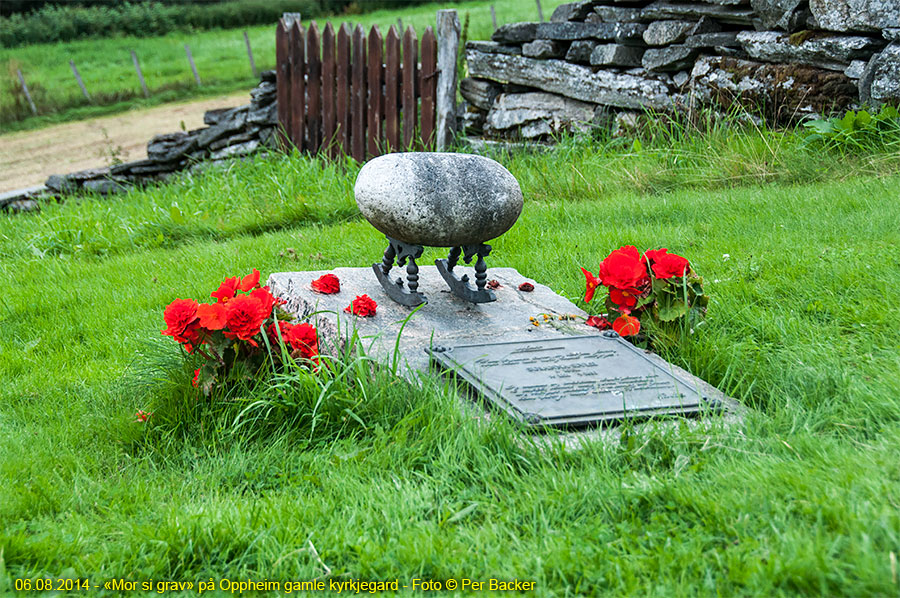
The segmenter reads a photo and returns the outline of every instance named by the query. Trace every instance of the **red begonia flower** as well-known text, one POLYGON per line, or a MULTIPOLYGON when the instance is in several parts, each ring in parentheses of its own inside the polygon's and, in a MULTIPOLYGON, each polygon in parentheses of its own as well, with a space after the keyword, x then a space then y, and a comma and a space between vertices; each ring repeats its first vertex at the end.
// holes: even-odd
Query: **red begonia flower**
POLYGON ((586 280, 586 289, 584 299, 587 304, 592 300, 596 288, 602 283, 601 279, 595 277, 592 272, 589 271, 582 267, 581 269, 585 276, 586 280))
POLYGON ((640 293, 635 289, 621 289, 614 287, 610 287, 610 298, 613 303, 620 307, 629 308, 633 307, 637 302, 636 296, 640 293))
POLYGON ((646 268, 637 249, 633 246, 624 246, 612 252, 600 263, 599 276, 603 285, 623 289, 637 288, 645 285, 649 280, 646 268))
POLYGON ((224 328, 226 324, 226 312, 225 305, 221 303, 214 303, 210 304, 201 304, 197 306, 197 314, 200 326, 209 330, 220 330, 224 328))
POLYGON ((251 274, 248 275, 241 280, 239 287, 241 291, 247 292, 254 288, 258 286, 259 281, 260 277, 260 272, 254 268, 251 274))
POLYGON ((377 303, 366 294, 357 297, 343 310, 354 315, 366 317, 376 315, 377 303))
POLYGON ((268 327, 268 333, 270 338, 277 342, 278 329, 286 345, 299 352, 302 357, 309 359, 314 360, 318 354, 318 342, 316 328, 307 323, 294 324, 287 322, 277 322, 277 330, 275 322, 268 327))
POLYGON ((237 277, 233 277, 225 280, 215 292, 211 293, 211 297, 218 299, 219 302, 227 302, 234 297, 240 285, 240 279, 237 277))
POLYGON ((272 314, 273 307, 277 304, 285 302, 277 299, 272 295, 268 285, 252 291, 249 296, 257 299, 263 306, 267 315, 267 317, 272 314))
POLYGON ((611 328, 612 324, 605 317, 593 315, 587 318, 586 325, 591 326, 597 328, 601 330, 606 330, 611 328))
POLYGON ((261 325, 270 314, 261 300, 252 295, 240 295, 227 302, 226 317, 227 329, 224 333, 226 337, 244 340, 251 340, 260 330, 261 325))
POLYGON ((521 291, 526 292, 531 292, 534 290, 534 286, 532 283, 528 282, 524 282, 519 285, 518 289, 521 291))
POLYGON ((486 285, 489 289, 495 290, 501 287, 502 286, 498 280, 494 279, 493 279, 489 281, 488 281, 486 285))
POLYGON ((674 254, 665 254, 652 264, 652 270, 655 276, 660 279, 668 279, 674 277, 683 277, 690 266, 689 261, 684 257, 674 254))
POLYGON ((201 368, 197 368, 194 373, 194 376, 192 382, 193 387, 197 388, 198 384, 199 376, 201 368))
POLYGON ((668 252, 667 248, 661 248, 656 250, 647 250, 644 254, 643 259, 650 265, 659 260, 663 256, 668 252))
POLYGON ((140 423, 146 423, 153 414, 150 412, 146 412, 142 410, 138 410, 135 414, 136 418, 134 421, 140 423))
POLYGON ((190 299, 176 299, 164 310, 164 319, 167 325, 167 329, 161 331, 162 334, 171 336, 177 341, 181 343, 191 342, 196 339, 197 333, 197 329, 199 326, 197 312, 197 303, 190 299))
POLYGON ((641 327, 639 319, 626 314, 622 314, 613 322, 612 326, 615 332, 622 336, 632 336, 638 334, 641 327))
POLYGON ((330 273, 322 276, 317 279, 312 281, 311 284, 312 289, 316 292, 324 294, 332 294, 340 292, 340 281, 336 275, 330 273))

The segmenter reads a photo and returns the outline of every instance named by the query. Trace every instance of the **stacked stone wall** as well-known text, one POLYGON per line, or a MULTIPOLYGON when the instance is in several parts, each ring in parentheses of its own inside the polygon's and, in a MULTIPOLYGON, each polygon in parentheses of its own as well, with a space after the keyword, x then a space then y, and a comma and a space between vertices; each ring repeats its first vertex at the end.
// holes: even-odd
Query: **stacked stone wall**
POLYGON ((701 0, 690 2, 670 0, 589 0, 560 5, 547 23, 522 22, 504 25, 487 41, 472 41, 465 46, 469 76, 460 83, 465 102, 460 113, 466 133, 488 137, 538 139, 599 125, 615 126, 632 120, 640 110, 675 111, 706 107, 728 112, 738 105, 779 125, 802 118, 831 114, 862 105, 875 106, 900 100, 900 0, 701 0))

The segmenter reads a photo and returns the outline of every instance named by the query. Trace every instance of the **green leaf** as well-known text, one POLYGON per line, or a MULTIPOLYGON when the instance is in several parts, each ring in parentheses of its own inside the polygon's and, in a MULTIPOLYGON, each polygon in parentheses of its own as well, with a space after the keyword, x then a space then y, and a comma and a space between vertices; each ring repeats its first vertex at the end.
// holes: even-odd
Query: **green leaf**
POLYGON ((636 153, 640 152, 642 149, 642 144, 640 140, 636 138, 635 138, 632 145, 632 151, 636 153))
POLYGON ((170 217, 176 224, 183 225, 186 223, 183 213, 177 205, 173 203, 170 208, 170 217))
POLYGON ((661 321, 668 322, 674 321, 683 316, 687 313, 687 307, 684 301, 677 299, 673 299, 667 295, 659 298, 658 305, 658 316, 661 321))

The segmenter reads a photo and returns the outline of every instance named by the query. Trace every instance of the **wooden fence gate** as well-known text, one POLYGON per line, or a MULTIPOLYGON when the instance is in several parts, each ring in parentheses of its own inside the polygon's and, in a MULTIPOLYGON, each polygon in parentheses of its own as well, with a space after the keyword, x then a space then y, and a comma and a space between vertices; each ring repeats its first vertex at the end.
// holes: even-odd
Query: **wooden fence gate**
POLYGON ((402 38, 392 25, 384 39, 377 26, 372 27, 367 36, 360 24, 352 31, 347 23, 342 24, 336 35, 330 22, 321 33, 313 21, 305 31, 298 20, 287 21, 283 18, 279 22, 276 36, 278 117, 282 132, 281 140, 285 148, 293 147, 311 153, 323 152, 330 156, 349 155, 360 162, 390 152, 434 148, 436 119, 437 61, 437 41, 431 26, 425 30, 420 47, 415 30, 408 26, 402 38))

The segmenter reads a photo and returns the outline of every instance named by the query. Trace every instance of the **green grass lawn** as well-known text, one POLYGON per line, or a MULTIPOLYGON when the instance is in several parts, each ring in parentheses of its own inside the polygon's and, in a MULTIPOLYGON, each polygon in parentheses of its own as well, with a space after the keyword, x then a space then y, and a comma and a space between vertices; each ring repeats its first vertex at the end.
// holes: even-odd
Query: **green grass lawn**
MULTIPOLYGON (((190 97, 198 97, 251 88, 258 82, 252 75, 241 29, 183 32, 154 38, 125 37, 102 40, 88 40, 0 49, 0 65, 6 66, 0 77, 0 133, 44 126, 51 123, 80 119, 190 97), (39 117, 33 117, 24 97, 18 90, 17 68, 22 70, 39 112, 39 117), (137 53, 151 96, 143 97, 130 54, 132 48, 137 53), (74 60, 94 102, 90 104, 82 95, 69 66, 69 60, 74 60), (203 86, 197 89, 184 49, 189 43, 203 86)), ((413 25, 421 37, 426 26, 434 26, 436 9, 450 7, 459 11, 461 21, 469 15, 468 39, 488 39, 493 31, 489 5, 495 4, 499 23, 537 19, 536 4, 524 0, 478 0, 449 5, 445 3, 419 5, 402 10, 380 11, 358 15, 347 15, 317 20, 321 27, 330 19, 336 26, 345 21, 363 24, 367 29, 375 23, 385 31, 400 18, 406 26, 413 25)), ((275 68, 275 28, 274 24, 247 28, 257 67, 261 70, 275 68)), ((546 20, 561 0, 543 0, 542 4, 546 20)))
MULTIPOLYGON (((86 198, 46 207, 40 214, 0 219, 0 277, 7 281, 0 312, 0 594, 21 578, 164 580, 308 580, 317 578, 377 580, 518 579, 536 582, 535 595, 896 596, 900 587, 893 563, 900 552, 900 247, 900 156, 895 152, 848 156, 802 148, 794 134, 721 132, 648 143, 639 151, 569 141, 549 155, 500 157, 522 184, 526 205, 517 226, 494 243, 491 265, 509 266, 575 300, 584 292, 580 265, 591 268, 618 246, 664 247, 690 258, 713 298, 705 324, 664 356, 752 407, 743 427, 711 431, 651 429, 613 445, 591 444, 578 451, 526 440, 501 416, 482 423, 460 414, 455 391, 429 378, 413 386, 350 364, 348 380, 325 395, 326 406, 350 404, 362 421, 331 416, 311 431, 309 409, 265 388, 239 389, 225 401, 198 400, 175 343, 161 336, 163 308, 176 297, 204 298, 226 275, 370 265, 382 252, 383 238, 358 216, 352 198, 355 165, 324 165, 298 156, 255 161, 115 198, 86 198), (239 417, 251 398, 273 407, 267 416, 239 417), (137 408, 155 412, 148 425, 132 422, 137 408)), ((305 378, 286 393, 301 396, 317 383, 305 378)))

